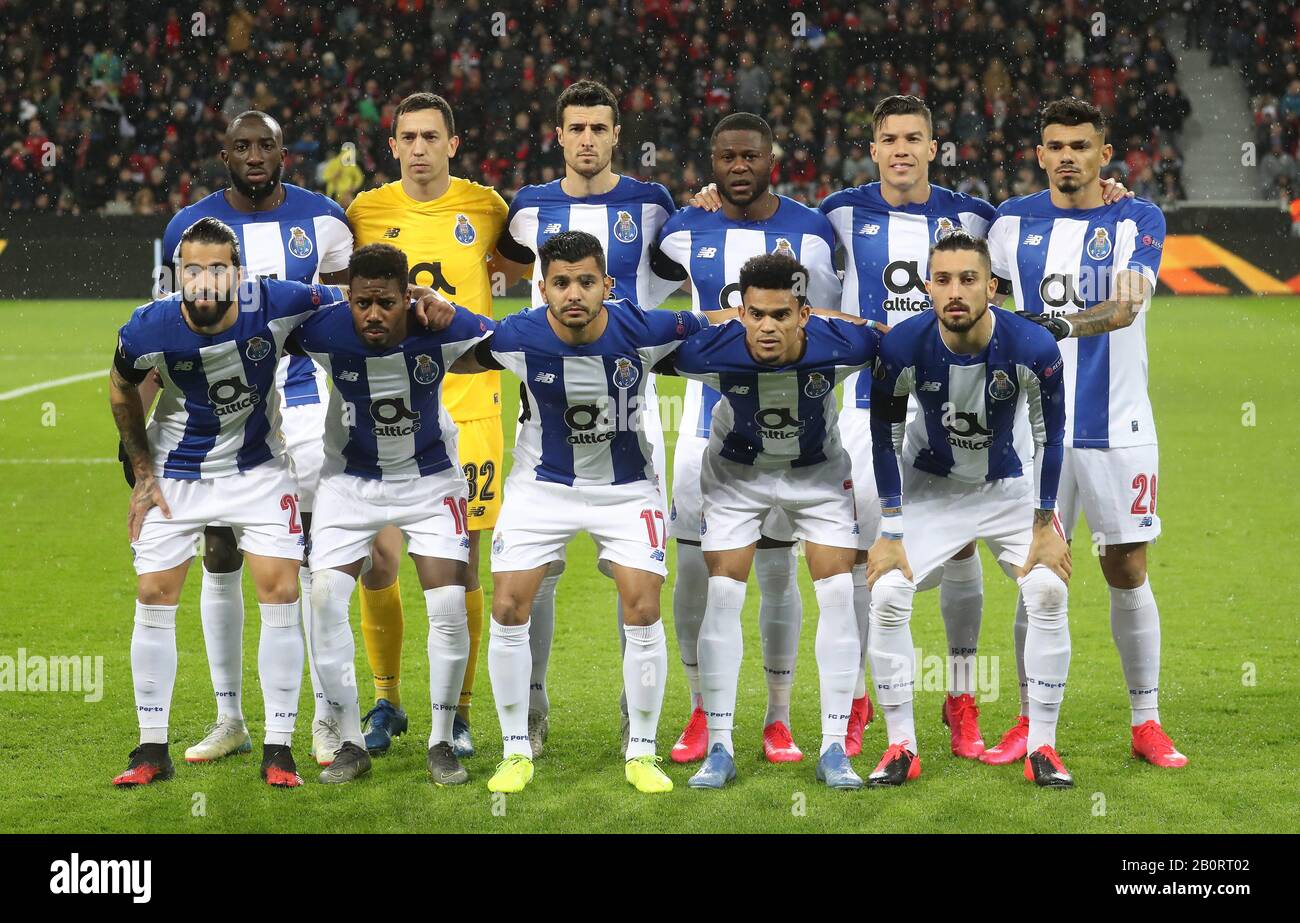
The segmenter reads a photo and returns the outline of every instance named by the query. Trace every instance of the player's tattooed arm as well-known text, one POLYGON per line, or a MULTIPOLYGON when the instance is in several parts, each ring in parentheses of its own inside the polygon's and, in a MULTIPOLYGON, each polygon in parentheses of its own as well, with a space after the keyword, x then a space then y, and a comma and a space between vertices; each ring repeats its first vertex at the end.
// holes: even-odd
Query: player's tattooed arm
POLYGON ((1147 278, 1129 269, 1117 273, 1113 298, 1085 310, 1057 320, 1066 320, 1070 329, 1066 336, 1079 337, 1099 335, 1128 327, 1133 323, 1147 302, 1151 287, 1147 278))
POLYGON ((158 506, 166 518, 171 518, 170 510, 154 475, 145 427, 144 416, 137 385, 123 377, 114 366, 110 371, 110 406, 127 457, 135 475, 135 484, 132 493, 128 516, 129 537, 132 542, 137 540, 145 517, 152 506, 158 506))

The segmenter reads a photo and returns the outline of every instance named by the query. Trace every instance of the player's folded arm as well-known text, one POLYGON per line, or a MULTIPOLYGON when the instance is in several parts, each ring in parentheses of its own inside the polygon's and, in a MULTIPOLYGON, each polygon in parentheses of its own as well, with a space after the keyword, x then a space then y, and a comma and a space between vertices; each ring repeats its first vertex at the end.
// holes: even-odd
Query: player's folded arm
POLYGON ((894 395, 897 371, 891 372, 883 360, 878 362, 873 377, 870 414, 870 425, 872 440, 872 463, 882 510, 886 511, 901 510, 902 500, 901 474, 894 439, 895 430, 906 420, 908 394, 894 395))
POLYGON ((457 374, 471 374, 495 370, 502 370, 506 367, 492 354, 492 345, 493 335, 489 335, 459 357, 450 367, 451 372, 457 374))

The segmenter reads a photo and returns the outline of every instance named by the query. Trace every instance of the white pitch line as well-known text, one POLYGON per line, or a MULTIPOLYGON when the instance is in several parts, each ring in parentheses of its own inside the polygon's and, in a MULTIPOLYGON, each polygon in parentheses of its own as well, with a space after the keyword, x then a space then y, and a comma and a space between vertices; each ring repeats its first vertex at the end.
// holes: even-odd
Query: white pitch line
POLYGON ((10 400, 43 390, 96 378, 107 374, 106 370, 98 370, 46 381, 4 392, 0 392, 0 401, 10 400))
POLYGON ((32 458, 28 459, 16 458, 0 458, 0 465, 49 465, 58 464, 71 465, 114 464, 118 463, 118 459, 112 458, 32 458))

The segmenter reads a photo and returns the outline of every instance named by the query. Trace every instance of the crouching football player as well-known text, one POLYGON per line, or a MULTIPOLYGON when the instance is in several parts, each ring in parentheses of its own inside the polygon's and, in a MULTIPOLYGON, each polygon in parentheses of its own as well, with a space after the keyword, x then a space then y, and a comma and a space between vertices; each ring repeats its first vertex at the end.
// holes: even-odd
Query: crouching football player
POLYGON ((469 540, 466 521, 468 490, 457 456, 457 430, 441 401, 445 373, 490 332, 492 321, 458 306, 446 327, 436 331, 415 326, 409 314, 407 255, 389 244, 371 244, 353 252, 349 267, 349 302, 329 305, 301 326, 291 342, 323 367, 333 383, 325 435, 325 461, 317 492, 311 552, 313 620, 310 643, 321 681, 340 728, 341 746, 319 778, 322 783, 345 783, 366 774, 372 765, 363 737, 356 682, 350 678, 356 652, 348 611, 357 580, 368 566, 371 542, 391 523, 403 532, 424 593, 429 623, 428 647, 432 720, 426 765, 436 785, 463 784, 469 777, 452 750, 452 727, 470 650, 465 593, 469 540))

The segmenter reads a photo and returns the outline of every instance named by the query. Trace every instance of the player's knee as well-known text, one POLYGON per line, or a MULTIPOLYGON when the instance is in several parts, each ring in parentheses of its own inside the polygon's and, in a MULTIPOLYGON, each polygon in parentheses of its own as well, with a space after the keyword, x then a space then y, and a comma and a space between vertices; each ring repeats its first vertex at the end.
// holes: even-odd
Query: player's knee
POLYGON ((1142 585, 1147 576, 1145 545, 1136 544, 1109 547, 1101 558, 1102 570, 1109 586, 1119 589, 1134 589, 1142 585))
POLYGON ((872 587, 871 596, 870 622, 873 627, 896 628, 905 625, 910 618, 915 587, 912 582, 896 569, 881 576, 872 587))
POLYGON ((260 602, 269 605, 280 605, 292 603, 299 600, 300 589, 296 569, 263 580, 257 588, 257 594, 260 602))
POLYGON ((624 624, 639 627, 652 625, 660 619, 660 608, 658 594, 643 593, 631 598, 623 598, 623 614, 624 624))
POLYGON ((1025 576, 1019 582, 1026 609, 1031 616, 1049 620, 1065 619, 1068 605, 1068 586, 1056 573, 1041 565, 1035 567, 1025 576))
POLYGON ((211 573, 230 573, 239 569, 244 562, 232 530, 221 528, 206 530, 204 536, 204 568, 211 573))
POLYGON ((142 575, 138 580, 137 597, 138 601, 147 606, 173 606, 179 604, 180 586, 173 586, 170 582, 151 578, 155 575, 142 575))

